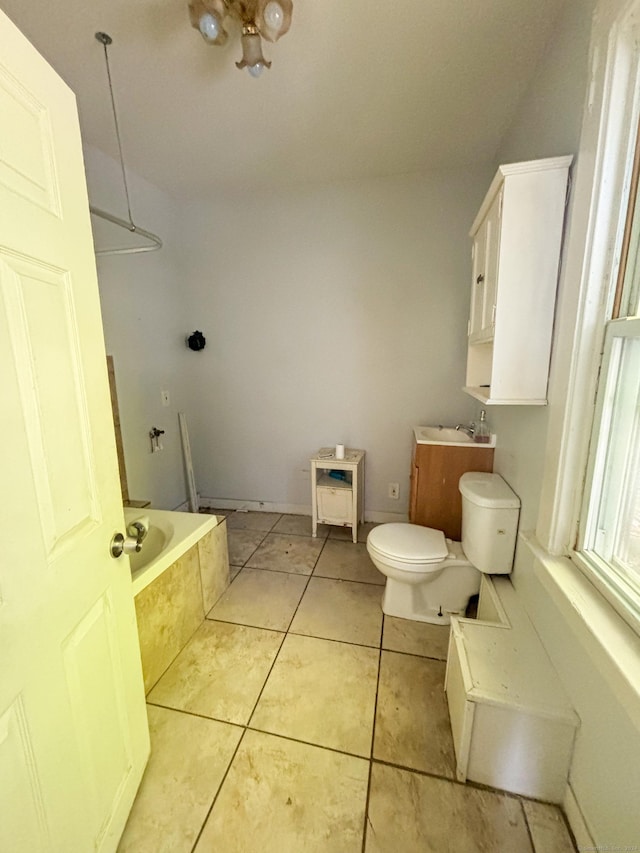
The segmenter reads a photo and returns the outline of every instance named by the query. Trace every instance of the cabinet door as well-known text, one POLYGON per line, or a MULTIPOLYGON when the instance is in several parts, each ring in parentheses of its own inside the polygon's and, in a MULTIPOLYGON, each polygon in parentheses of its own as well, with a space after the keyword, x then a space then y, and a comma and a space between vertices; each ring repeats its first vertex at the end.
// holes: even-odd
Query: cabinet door
POLYGON ((486 239, 486 219, 480 226, 473 239, 472 250, 472 283, 469 328, 469 337, 473 340, 479 336, 482 329, 483 319, 485 277, 486 239))
POLYGON ((469 471, 489 472, 493 471, 493 462, 494 450, 471 445, 467 447, 416 444, 415 453, 416 470, 414 471, 415 505, 412 522, 417 524, 442 530, 447 537, 459 542, 461 537, 462 501, 458 486, 461 475, 469 471))
POLYGON ((350 489, 338 488, 327 488, 317 487, 318 519, 321 523, 341 524, 345 525, 353 523, 353 494, 350 489))
POLYGON ((500 191, 489 208, 473 239, 473 273, 469 333, 471 342, 485 342, 493 339, 495 326, 495 311, 497 287, 502 200, 502 191, 500 191))
POLYGON ((417 501, 419 481, 419 471, 415 463, 415 450, 414 452, 414 458, 412 459, 412 463, 410 479, 410 495, 409 518, 409 523, 420 523, 416 520, 417 512, 417 501))
POLYGON ((487 214, 485 221, 485 233, 486 237, 485 250, 485 273, 482 314, 482 335, 485 340, 493 339, 495 328, 495 317, 499 263, 499 252, 501 227, 502 189, 496 197, 487 214))

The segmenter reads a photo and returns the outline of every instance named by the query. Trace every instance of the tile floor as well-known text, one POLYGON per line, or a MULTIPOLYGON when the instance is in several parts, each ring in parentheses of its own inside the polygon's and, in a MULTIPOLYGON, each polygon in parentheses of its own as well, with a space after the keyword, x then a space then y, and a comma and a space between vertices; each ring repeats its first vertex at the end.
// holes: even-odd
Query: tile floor
POLYGON ((188 644, 151 690, 147 701, 152 741, 151 757, 119 849, 120 853, 353 853, 473 853, 564 853, 575 849, 559 809, 498 792, 455 782, 454 753, 443 686, 449 629, 385 617, 380 608, 383 580, 368 558, 364 542, 371 525, 363 525, 356 546, 343 529, 322 527, 316 539, 310 538, 310 518, 269 513, 233 513, 227 516, 232 582, 188 644))

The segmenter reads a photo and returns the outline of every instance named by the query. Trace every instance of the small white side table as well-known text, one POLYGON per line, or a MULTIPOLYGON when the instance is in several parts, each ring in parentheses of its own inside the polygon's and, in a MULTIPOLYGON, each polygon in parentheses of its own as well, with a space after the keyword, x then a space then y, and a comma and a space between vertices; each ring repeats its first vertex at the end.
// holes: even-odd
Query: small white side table
POLYGON ((364 521, 364 463, 365 451, 345 448, 345 458, 341 460, 335 458, 335 448, 321 448, 310 461, 310 467, 312 491, 312 536, 317 537, 317 525, 321 523, 351 527, 353 542, 357 543, 357 526, 364 521), (345 471, 345 480, 337 479, 329 475, 330 471, 345 471))

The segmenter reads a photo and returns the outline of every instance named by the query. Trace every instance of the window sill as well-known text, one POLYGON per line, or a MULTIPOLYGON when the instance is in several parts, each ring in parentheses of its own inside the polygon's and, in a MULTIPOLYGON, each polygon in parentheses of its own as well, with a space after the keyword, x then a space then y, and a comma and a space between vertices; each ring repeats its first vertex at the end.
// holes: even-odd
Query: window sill
POLYGON ((636 726, 640 727, 640 637, 614 609, 570 558, 550 555, 540 544, 533 533, 522 532, 520 536, 534 556, 534 573, 561 612, 568 625, 608 683, 636 726))

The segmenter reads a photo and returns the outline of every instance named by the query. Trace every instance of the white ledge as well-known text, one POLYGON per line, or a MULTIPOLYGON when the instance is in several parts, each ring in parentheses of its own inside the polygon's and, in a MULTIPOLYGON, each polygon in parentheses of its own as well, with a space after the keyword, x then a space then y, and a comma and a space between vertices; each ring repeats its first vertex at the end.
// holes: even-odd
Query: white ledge
POLYGON ((622 618, 575 564, 568 557, 550 555, 540 544, 532 532, 521 532, 520 537, 527 545, 535 557, 534 566, 535 574, 556 605, 600 672, 607 681, 634 725, 640 730, 640 637, 622 618))

